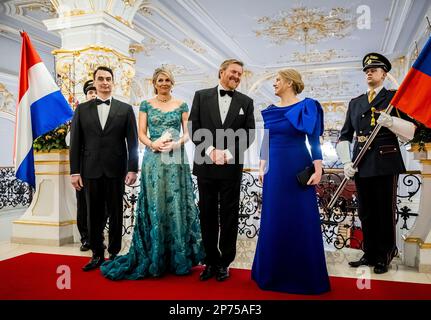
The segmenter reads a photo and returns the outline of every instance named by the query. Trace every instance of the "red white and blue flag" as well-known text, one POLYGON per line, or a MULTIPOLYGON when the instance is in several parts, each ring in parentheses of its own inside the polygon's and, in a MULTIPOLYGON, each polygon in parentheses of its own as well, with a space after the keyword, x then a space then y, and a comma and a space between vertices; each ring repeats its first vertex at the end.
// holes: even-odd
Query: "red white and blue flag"
POLYGON ((15 150, 14 154, 15 162, 15 174, 17 178, 28 183, 35 188, 35 175, 33 151, 33 141, 38 137, 54 129, 70 120, 73 115, 73 110, 67 102, 54 80, 31 43, 30 39, 26 33, 22 32, 21 62, 19 80, 19 93, 16 116, 15 137, 15 150))
POLYGON ((422 123, 426 126, 431 128, 431 36, 426 44, 393 98, 391 104, 411 117, 422 123))

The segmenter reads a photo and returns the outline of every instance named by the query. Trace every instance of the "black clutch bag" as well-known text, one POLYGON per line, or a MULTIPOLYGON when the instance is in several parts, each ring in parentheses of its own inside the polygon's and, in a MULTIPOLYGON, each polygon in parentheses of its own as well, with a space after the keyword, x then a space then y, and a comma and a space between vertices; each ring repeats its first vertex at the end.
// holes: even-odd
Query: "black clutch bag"
POLYGON ((307 186, 307 182, 308 182, 311 176, 315 171, 314 166, 310 166, 312 167, 307 167, 303 170, 298 173, 296 177, 300 185, 305 186, 307 186))
MULTIPOLYGON (((312 175, 314 174, 315 170, 314 166, 310 166, 312 167, 307 167, 296 175, 297 179, 300 185, 305 186, 307 186, 307 183, 312 175)), ((322 170, 322 175, 324 172, 322 168, 322 170)))

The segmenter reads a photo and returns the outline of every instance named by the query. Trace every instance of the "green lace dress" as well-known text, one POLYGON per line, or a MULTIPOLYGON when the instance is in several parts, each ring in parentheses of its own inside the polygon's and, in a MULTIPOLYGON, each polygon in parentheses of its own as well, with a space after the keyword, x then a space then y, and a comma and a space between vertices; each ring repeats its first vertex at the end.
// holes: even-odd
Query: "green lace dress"
MULTIPOLYGON (((195 204, 192 179, 186 153, 183 148, 167 153, 156 153, 146 148, 142 164, 140 191, 137 206, 134 230, 130 250, 127 254, 105 262, 100 268, 103 275, 111 280, 128 279, 139 279, 150 276, 157 277, 166 272, 182 275, 189 273, 191 268, 201 262, 204 257, 201 235, 198 209, 195 204)), ((142 101, 139 112, 146 112, 150 139, 154 141, 167 132, 171 133, 174 141, 178 139, 181 126, 182 113, 188 111, 188 105, 184 103, 173 111, 165 112, 153 107, 148 101, 142 101)))

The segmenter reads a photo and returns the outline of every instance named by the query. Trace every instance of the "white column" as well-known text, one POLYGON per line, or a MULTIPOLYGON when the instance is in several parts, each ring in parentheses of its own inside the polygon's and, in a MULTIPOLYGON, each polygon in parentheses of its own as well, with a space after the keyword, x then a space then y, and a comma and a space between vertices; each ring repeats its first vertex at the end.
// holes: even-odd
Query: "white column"
POLYGON ((419 267, 419 272, 424 272, 431 273, 431 189, 431 144, 425 144, 426 151, 419 152, 416 147, 411 151, 414 151, 416 160, 420 160, 422 167, 422 181, 420 202, 418 216, 416 219, 415 223, 408 234, 404 238, 404 261, 406 265, 419 267))
POLYGON ((60 150, 43 153, 35 153, 35 160, 36 182, 36 191, 33 197, 33 200, 26 212, 17 220, 13 222, 12 235, 11 242, 17 243, 21 243, 59 246, 74 241, 74 226, 76 223, 76 201, 75 192, 70 183, 69 162, 69 155, 68 150, 60 150))
POLYGON ((135 60, 130 56, 129 49, 130 44, 134 42, 141 43, 144 37, 133 29, 132 20, 143 0, 129 1, 114 0, 108 1, 59 0, 54 1, 59 17, 43 21, 49 31, 56 31, 60 34, 62 41, 62 49, 52 51, 56 58, 57 75, 61 80, 63 93, 71 98, 75 97, 80 101, 85 100, 82 91, 82 86, 86 80, 91 79, 94 69, 101 65, 106 65, 114 70, 114 97, 126 102, 130 101, 130 94, 131 82, 135 74, 135 60), (72 8, 80 8, 79 10, 72 8))

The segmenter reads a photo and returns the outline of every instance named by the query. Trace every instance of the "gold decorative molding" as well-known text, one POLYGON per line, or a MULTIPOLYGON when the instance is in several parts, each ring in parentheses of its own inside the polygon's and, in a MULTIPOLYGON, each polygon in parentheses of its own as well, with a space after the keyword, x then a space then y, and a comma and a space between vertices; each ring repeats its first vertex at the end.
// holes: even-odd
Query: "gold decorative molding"
POLYGON ((70 175, 70 171, 64 171, 62 172, 35 172, 35 175, 70 175))
POLYGON ((360 84, 351 80, 354 73, 355 72, 339 70, 324 70, 320 71, 305 71, 302 73, 304 82, 306 85, 304 90, 304 94, 322 101, 335 99, 344 100, 344 96, 347 101, 361 94, 363 90, 360 84))
POLYGON ((391 72, 392 76, 393 76, 401 83, 405 75, 405 70, 407 62, 407 60, 405 56, 401 56, 391 61, 392 67, 391 72))
POLYGON ((78 222, 75 220, 71 220, 59 222, 44 222, 40 221, 22 220, 13 221, 13 224, 33 225, 40 226, 50 226, 55 227, 71 225, 75 224, 78 222))
POLYGON ((242 77, 247 78, 249 78, 253 77, 254 73, 254 72, 248 69, 244 69, 242 76, 242 77))
POLYGON ((420 249, 431 249, 431 243, 420 243, 419 245, 420 249))
POLYGON ((80 16, 93 12, 89 12, 84 10, 77 9, 73 9, 73 10, 66 12, 62 13, 63 18, 64 17, 69 17, 80 16))
MULTIPOLYGON (((419 149, 420 147, 418 143, 413 143, 409 145, 411 146, 407 149, 407 151, 412 152, 419 152, 419 149)), ((431 143, 425 143, 424 148, 425 150, 423 151, 431 150, 431 143)), ((425 159, 424 161, 426 161, 425 159)))
POLYGON ((11 115, 15 117, 16 111, 16 102, 14 97, 13 94, 8 91, 6 87, 3 83, 0 83, 0 112, 4 112, 11 115))
POLYGON ((141 46, 143 54, 146 56, 150 56, 153 50, 158 49, 165 49, 169 50, 170 48, 170 44, 165 41, 156 39, 152 37, 147 37, 144 41, 141 46))
MULTIPOLYGON (((299 63, 297 62, 306 63, 327 62, 335 59, 346 58, 350 56, 342 49, 340 50, 332 49, 323 51, 315 50, 307 52, 302 52, 296 51, 291 54, 291 59, 287 62, 283 63, 293 63, 291 62, 299 63)), ((278 61, 279 64, 284 62, 278 61)))
POLYGON ((43 161, 35 161, 33 162, 37 165, 57 165, 55 164, 62 165, 66 165, 70 164, 70 161, 68 160, 45 160, 43 161))
POLYGON ((136 0, 122 0, 122 1, 126 7, 133 7, 135 4, 136 0))
POLYGON ((331 101, 327 102, 321 102, 321 105, 324 111, 325 117, 324 116, 325 123, 324 125, 326 130, 341 130, 345 120, 345 116, 347 111, 347 104, 344 102, 336 102, 331 101))
POLYGON ((207 52, 206 49, 203 48, 195 41, 193 39, 187 38, 182 41, 183 44, 197 53, 203 54, 207 52))
POLYGON ((129 52, 133 57, 135 54, 139 54, 139 53, 144 51, 144 47, 143 44, 135 43, 129 45, 129 52))
POLYGON ((75 50, 59 49, 53 50, 51 53, 54 55, 63 54, 67 54, 80 55, 80 54, 90 50, 106 52, 107 53, 112 53, 118 57, 119 59, 124 60, 135 63, 136 59, 129 57, 126 56, 111 48, 100 46, 91 45, 82 49, 75 50))
MULTIPOLYGON (((41 0, 39 1, 35 1, 28 4, 24 4, 23 7, 24 7, 31 11, 41 11, 46 13, 51 16, 55 16, 57 13, 57 7, 52 3, 55 1, 45 0, 41 0)), ((22 6, 18 2, 17 6, 22 6)))
POLYGON ((133 28, 133 25, 131 23, 120 16, 114 16, 115 19, 120 22, 131 28, 133 28))
POLYGON ((77 50, 68 50, 62 49, 51 51, 56 57, 56 72, 62 93, 69 97, 69 102, 75 102, 85 98, 82 92, 82 84, 93 76, 93 72, 98 66, 105 65, 113 69, 115 82, 114 93, 125 97, 130 97, 130 92, 131 82, 135 74, 134 64, 137 60, 132 57, 126 56, 113 49, 101 46, 93 45, 77 50))
POLYGON ((410 243, 414 243, 419 244, 423 243, 423 240, 421 238, 415 237, 407 237, 403 236, 405 242, 410 243))
POLYGON ((343 38, 349 35, 354 21, 350 15, 348 9, 340 7, 332 8, 328 13, 318 8, 308 8, 303 6, 287 11, 282 11, 276 16, 271 18, 266 16, 258 19, 257 23, 265 26, 262 30, 255 31, 256 37, 266 37, 276 44, 281 45, 288 41, 294 41, 305 44, 315 44, 322 40, 333 38, 343 38))
POLYGON ((39 151, 35 152, 36 156, 38 154, 58 154, 69 155, 69 150, 67 149, 61 149, 63 150, 58 150, 47 152, 49 151, 39 151))
POLYGON ((140 13, 144 16, 148 17, 153 15, 153 12, 151 8, 147 6, 149 4, 145 4, 141 5, 141 6, 138 11, 140 13))

